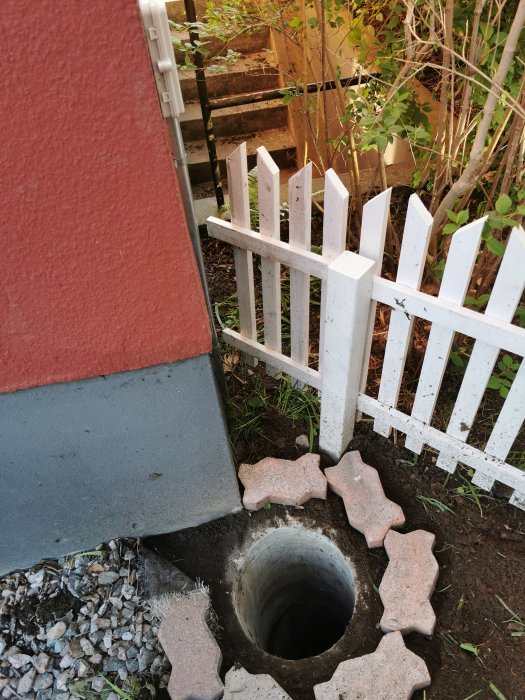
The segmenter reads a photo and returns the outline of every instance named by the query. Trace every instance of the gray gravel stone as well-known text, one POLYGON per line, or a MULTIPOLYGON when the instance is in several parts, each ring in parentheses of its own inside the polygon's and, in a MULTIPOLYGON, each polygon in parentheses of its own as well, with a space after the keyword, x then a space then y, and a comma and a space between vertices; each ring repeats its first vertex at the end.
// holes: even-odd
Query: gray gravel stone
POLYGON ((54 682, 54 677, 52 673, 44 673, 37 676, 33 684, 33 689, 36 691, 40 690, 44 690, 51 687, 54 682))
POLYGON ((110 585, 116 582, 120 577, 118 572, 110 571, 99 574, 98 579, 98 585, 110 585))
POLYGON ((59 621, 49 629, 46 636, 48 640, 57 640, 61 638, 65 633, 67 629, 67 625, 63 620, 59 621))
POLYGON ((23 697, 31 691, 36 673, 36 668, 32 668, 23 675, 18 684, 17 689, 17 694, 23 697))

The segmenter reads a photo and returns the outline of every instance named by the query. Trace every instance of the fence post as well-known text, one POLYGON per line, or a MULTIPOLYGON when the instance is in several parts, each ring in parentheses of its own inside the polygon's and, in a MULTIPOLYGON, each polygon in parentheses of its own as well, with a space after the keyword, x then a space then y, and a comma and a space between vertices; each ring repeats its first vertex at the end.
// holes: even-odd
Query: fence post
POLYGON ((352 438, 366 341, 374 271, 377 262, 346 250, 328 266, 326 293, 326 308, 324 344, 322 363, 322 395, 319 448, 333 459, 338 461, 352 438))

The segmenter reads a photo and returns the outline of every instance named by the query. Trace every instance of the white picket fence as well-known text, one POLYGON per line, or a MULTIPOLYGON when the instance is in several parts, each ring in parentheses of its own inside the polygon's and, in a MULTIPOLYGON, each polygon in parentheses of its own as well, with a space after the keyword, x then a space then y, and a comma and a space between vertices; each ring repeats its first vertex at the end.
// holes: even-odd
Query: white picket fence
POLYGON ((210 235, 235 246, 235 267, 239 301, 240 331, 224 330, 224 340, 244 353, 249 362, 265 361, 269 374, 287 373, 301 385, 307 384, 321 391, 320 449, 338 460, 352 438, 356 418, 361 412, 374 418, 374 431, 388 438, 392 428, 406 434, 406 447, 419 454, 426 443, 440 452, 436 465, 451 473, 460 462, 474 469, 473 484, 489 491, 496 480, 514 489, 509 502, 525 510, 525 472, 505 462, 525 417, 525 365, 523 361, 483 451, 466 442, 500 351, 525 356, 525 330, 511 323, 525 286, 525 231, 520 226, 512 231, 485 314, 463 306, 479 247, 485 218, 463 226, 453 235, 438 297, 419 292, 433 220, 416 194, 409 201, 396 282, 380 277, 390 200, 390 189, 371 200, 364 206, 359 253, 345 251, 348 192, 332 169, 325 176, 322 256, 311 251, 311 165, 307 165, 289 180, 289 243, 280 241, 279 204, 279 170, 264 147, 257 149, 259 232, 250 230, 246 149, 242 144, 227 160, 231 223, 210 216, 207 223, 210 235), (455 333, 465 334, 475 341, 446 433, 430 426, 455 333), (411 415, 396 409, 415 317, 424 319, 432 324, 411 415), (392 308, 378 399, 365 393, 377 301, 392 308), (310 275, 322 279, 320 340, 318 371, 308 365, 309 334, 310 275), (281 335, 281 264, 290 267, 290 356, 283 354, 281 335), (252 253, 261 255, 264 343, 257 342, 252 253))

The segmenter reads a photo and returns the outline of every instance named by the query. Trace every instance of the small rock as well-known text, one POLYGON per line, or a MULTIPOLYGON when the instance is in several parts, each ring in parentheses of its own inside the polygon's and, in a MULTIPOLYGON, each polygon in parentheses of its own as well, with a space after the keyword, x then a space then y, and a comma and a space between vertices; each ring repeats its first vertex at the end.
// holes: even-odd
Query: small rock
POLYGON ((32 688, 34 679, 36 674, 36 668, 31 668, 27 673, 23 675, 18 684, 17 689, 17 694, 22 697, 28 694, 32 688))
POLYGON ((37 676, 34 682, 33 687, 34 691, 44 690, 51 687, 54 682, 54 677, 52 673, 44 673, 37 676))
POLYGON ((92 679, 91 684, 91 688, 95 691, 100 693, 106 686, 106 684, 103 678, 99 676, 97 676, 92 679))
POLYGON ((291 700, 290 696, 284 691, 270 675, 264 674, 253 675, 249 673, 243 668, 237 669, 233 668, 226 674, 225 681, 225 690, 223 700, 291 700))
POLYGON ((102 656, 100 653, 96 653, 89 657, 89 661, 92 665, 97 666, 102 662, 102 656))
POLYGON ((47 640, 51 641, 60 639, 65 633, 67 628, 66 623, 62 621, 59 621, 49 629, 46 636, 47 640))
POLYGON ((69 647, 69 653, 74 659, 78 659, 82 658, 85 654, 80 641, 78 638, 75 638, 70 640, 69 647))
POLYGON ((84 659, 80 659, 77 664, 75 670, 78 678, 84 678, 92 674, 92 670, 88 663, 84 659))
POLYGON ((84 638, 80 639, 80 645, 82 650, 86 656, 90 657, 94 655, 96 653, 93 645, 87 638, 84 638))
POLYGON ((310 441, 308 436, 305 434, 301 434, 303 435, 300 435, 296 438, 295 443, 298 448, 308 450, 310 445, 310 441))
POLYGON ((22 667, 31 662, 32 657, 26 654, 20 653, 13 653, 7 657, 8 660, 11 666, 16 669, 22 668, 22 667))
POLYGON ((98 579, 98 585, 110 585, 116 582, 120 578, 118 572, 108 571, 99 574, 98 579))
POLYGON ((50 657, 46 654, 42 652, 36 656, 32 657, 31 661, 39 674, 43 674, 47 671, 49 663, 50 657))

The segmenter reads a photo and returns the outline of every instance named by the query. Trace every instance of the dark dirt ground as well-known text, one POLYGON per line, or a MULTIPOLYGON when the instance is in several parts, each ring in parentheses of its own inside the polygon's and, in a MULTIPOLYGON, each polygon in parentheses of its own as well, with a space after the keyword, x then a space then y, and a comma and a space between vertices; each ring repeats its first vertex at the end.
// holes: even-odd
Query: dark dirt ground
MULTIPOLYGON (((311 500, 301 510, 277 506, 251 514, 244 512, 193 529, 152 539, 149 544, 193 577, 199 577, 210 586, 212 599, 222 627, 223 675, 236 661, 252 672, 269 672, 296 700, 313 700, 312 685, 330 678, 339 661, 374 651, 382 635, 377 626, 383 609, 376 591, 388 562, 384 549, 367 550, 363 538, 348 526, 340 498, 330 493, 327 501, 311 500), (282 523, 287 514, 300 519, 303 525, 321 528, 351 557, 367 590, 341 641, 323 655, 299 661, 285 661, 260 652, 243 636, 232 610, 228 560, 255 528, 282 523)), ((496 485, 491 495, 471 487, 467 470, 460 467, 452 477, 435 467, 436 454, 427 448, 419 458, 403 448, 404 435, 394 433, 389 441, 374 433, 367 418, 356 425, 355 437, 348 449, 359 449, 364 460, 378 469, 387 496, 402 506, 407 523, 402 532, 424 529, 436 534, 435 554, 441 570, 432 602, 438 622, 432 640, 414 633, 405 638, 407 646, 426 661, 432 677, 431 686, 413 696, 419 700, 462 700, 473 699, 525 700, 525 513, 508 504, 508 491, 496 485), (514 619, 504 604, 516 614, 514 619)), ((225 350, 224 363, 229 394, 229 416, 233 447, 237 462, 252 462, 267 456, 295 459, 300 453, 294 442, 299 434, 316 432, 308 410, 293 419, 294 413, 282 408, 283 385, 267 377, 261 364, 254 370, 247 368, 236 353, 225 350)), ((212 300, 223 325, 235 323, 233 302, 228 297, 236 292, 230 248, 214 240, 206 240, 203 245, 212 300)), ((403 401, 410 405, 429 327, 418 323, 405 377, 403 401)), ((452 368, 442 390, 434 424, 444 427, 462 378, 452 368)), ((374 393, 379 381, 386 315, 380 308, 371 361, 368 391, 374 393)), ((485 440, 501 402, 496 392, 489 392, 481 407, 473 442, 485 440)), ((525 443, 523 431, 514 447, 515 455, 523 454, 525 443)))

